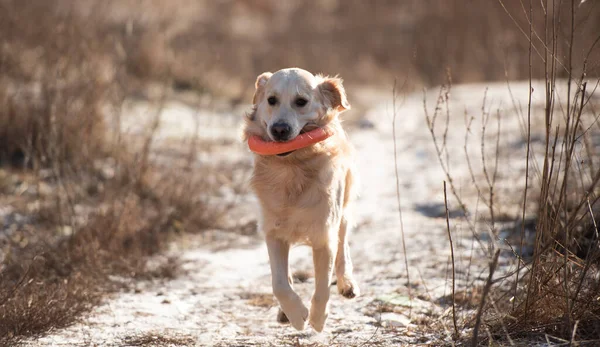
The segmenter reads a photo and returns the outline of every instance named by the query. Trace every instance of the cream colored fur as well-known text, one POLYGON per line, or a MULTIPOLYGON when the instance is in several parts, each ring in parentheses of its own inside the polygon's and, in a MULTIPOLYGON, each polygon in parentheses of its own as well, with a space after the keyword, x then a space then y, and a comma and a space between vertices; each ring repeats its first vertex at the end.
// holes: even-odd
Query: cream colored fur
POLYGON ((346 297, 351 298, 359 295, 359 289, 353 277, 348 244, 348 236, 351 223, 349 207, 354 196, 355 176, 353 149, 340 123, 339 114, 350 108, 340 79, 311 74, 305 70, 294 68, 281 70, 273 74, 264 73, 257 77, 253 111, 246 117, 243 133, 245 139, 256 134, 267 140, 274 140, 270 127, 277 122, 289 123, 293 138, 303 131, 311 130, 317 127, 326 127, 334 131, 334 135, 322 142, 294 152, 286 156, 267 156, 255 155, 254 171, 251 184, 260 204, 262 215, 260 226, 265 234, 270 259, 273 291, 285 315, 297 330, 305 329, 306 321, 318 332, 323 330, 328 314, 328 306, 331 278, 335 268, 338 291, 346 297), (315 289, 309 312, 298 295, 293 290, 288 261, 289 249, 295 244, 305 244, 312 247, 315 276, 315 289), (306 105, 297 106, 298 97, 307 100, 306 105), (268 99, 273 98, 278 101, 273 106, 268 99))

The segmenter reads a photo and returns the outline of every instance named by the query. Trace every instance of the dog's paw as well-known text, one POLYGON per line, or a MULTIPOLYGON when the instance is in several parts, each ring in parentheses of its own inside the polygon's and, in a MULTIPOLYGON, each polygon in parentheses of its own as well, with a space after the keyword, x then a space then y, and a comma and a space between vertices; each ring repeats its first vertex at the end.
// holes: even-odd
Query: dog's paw
MULTIPOLYGON (((303 307, 299 310, 286 313, 281 311, 282 316, 286 318, 295 329, 301 331, 306 328, 306 322, 308 318, 309 313, 307 307, 303 307)), ((278 322, 280 317, 278 313, 278 322)))
POLYGON ((341 295, 349 299, 351 299, 360 296, 360 290, 357 284, 354 280, 348 280, 344 281, 338 281, 337 286, 338 284, 338 290, 341 295))
POLYGON ((290 322, 286 315, 281 308, 279 308, 277 316, 277 322, 280 323, 285 324, 290 323, 290 322))
POLYGON ((318 332, 322 332, 324 328, 328 315, 328 311, 322 312, 317 312, 311 308, 309 323, 314 330, 318 332))

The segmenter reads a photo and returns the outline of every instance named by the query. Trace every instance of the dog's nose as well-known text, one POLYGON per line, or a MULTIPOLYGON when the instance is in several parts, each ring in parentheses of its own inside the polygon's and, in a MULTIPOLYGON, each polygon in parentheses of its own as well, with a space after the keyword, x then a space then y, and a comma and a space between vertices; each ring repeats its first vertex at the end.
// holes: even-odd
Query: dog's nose
POLYGON ((280 141, 284 141, 289 140, 289 138, 291 134, 291 127, 286 123, 276 123, 271 126, 271 133, 275 139, 276 140, 280 141))

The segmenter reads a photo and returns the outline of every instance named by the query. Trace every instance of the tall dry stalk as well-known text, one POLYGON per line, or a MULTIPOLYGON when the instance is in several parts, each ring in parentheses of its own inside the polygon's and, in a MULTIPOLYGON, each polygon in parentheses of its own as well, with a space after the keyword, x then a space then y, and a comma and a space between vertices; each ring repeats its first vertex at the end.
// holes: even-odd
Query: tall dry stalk
POLYGON ((454 247, 450 227, 449 216, 448 201, 447 196, 446 181, 444 181, 443 184, 444 197, 445 215, 446 221, 447 233, 449 240, 450 248, 451 252, 452 272, 452 312, 454 332, 454 339, 458 339, 459 334, 456 311, 456 275, 455 264, 454 247))
POLYGON ((494 283, 493 278, 494 273, 497 268, 500 251, 498 248, 494 253, 491 260, 489 264, 489 268, 488 277, 484 287, 481 300, 480 300, 475 320, 471 345, 475 347, 479 345, 478 337, 487 298, 494 283))
POLYGON ((519 248, 519 254, 517 258, 517 268, 515 276, 513 299, 513 311, 517 300, 517 289, 522 262, 520 258, 523 251, 525 235, 525 219, 527 203, 527 197, 529 186, 529 168, 531 144, 531 106, 533 89, 532 91, 532 50, 533 44, 532 42, 533 22, 532 1, 530 0, 529 3, 529 37, 529 53, 528 60, 529 74, 527 116, 527 141, 526 158, 525 181, 521 220, 521 226, 519 248))
MULTIPOLYGON (((396 106, 397 92, 397 83, 395 79, 393 87, 393 107, 392 132, 394 148, 394 163, 396 183, 396 193, 398 209, 398 215, 400 224, 400 228, 406 273, 407 281, 407 286, 410 300, 412 300, 412 295, 407 251, 406 250, 406 243, 405 238, 404 225, 402 215, 402 210, 400 188, 400 181, 398 167, 397 151, 396 130, 397 104, 396 106)), ((409 312, 409 317, 412 312, 412 303, 409 312)))

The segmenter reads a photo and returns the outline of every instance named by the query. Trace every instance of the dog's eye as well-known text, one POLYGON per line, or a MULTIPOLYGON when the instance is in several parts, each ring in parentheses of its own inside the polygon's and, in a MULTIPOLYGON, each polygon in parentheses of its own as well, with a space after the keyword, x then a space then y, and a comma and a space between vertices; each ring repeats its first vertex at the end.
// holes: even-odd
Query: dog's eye
POLYGON ((269 104, 273 106, 273 105, 277 104, 277 98, 273 96, 272 96, 267 99, 267 100, 269 104))
POLYGON ((295 102, 296 106, 300 107, 304 107, 308 102, 309 101, 303 98, 299 98, 295 100, 295 102))

